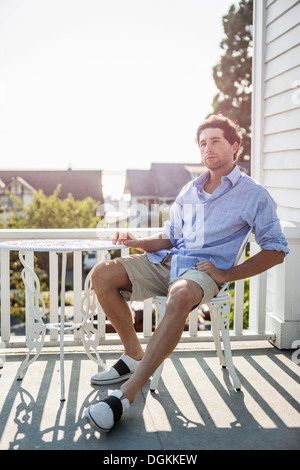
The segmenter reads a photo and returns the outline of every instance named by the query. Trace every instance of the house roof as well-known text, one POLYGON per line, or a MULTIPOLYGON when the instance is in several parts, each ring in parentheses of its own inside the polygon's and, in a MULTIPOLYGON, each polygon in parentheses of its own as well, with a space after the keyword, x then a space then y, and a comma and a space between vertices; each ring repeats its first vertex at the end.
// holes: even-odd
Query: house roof
POLYGON ((22 171, 17 170, 13 171, 0 171, 0 178, 6 185, 10 184, 13 179, 21 178, 29 185, 36 190, 42 189, 46 196, 50 196, 59 184, 61 184, 61 189, 59 194, 59 198, 64 199, 71 193, 75 200, 82 200, 87 197, 91 197, 98 202, 103 202, 102 185, 102 176, 101 171, 83 170, 71 170, 61 171, 55 170, 51 171, 29 170, 24 170, 22 171))
POLYGON ((207 170, 204 166, 200 164, 199 165, 182 163, 175 164, 159 163, 153 163, 150 170, 127 170, 124 193, 129 193, 134 197, 141 197, 165 199, 175 199, 182 188, 185 184, 196 176, 191 173, 200 174, 207 170))
POLYGON ((145 197, 150 198, 159 198, 158 186, 156 181, 152 170, 127 170, 124 191, 124 193, 129 193, 133 196, 145 197))
MULTIPOLYGON (((195 176, 189 170, 189 164, 167 164, 153 163, 152 167, 158 187, 158 190, 160 197, 174 199, 176 198, 183 186, 193 179, 195 176)), ((206 167, 199 164, 198 167, 199 171, 202 172, 206 171, 206 167)))
POLYGON ((20 177, 14 177, 10 182, 3 186, 5 188, 1 187, 2 190, 5 190, 11 186, 17 181, 27 192, 32 193, 36 193, 37 191, 36 189, 32 187, 29 183, 22 178, 20 177))

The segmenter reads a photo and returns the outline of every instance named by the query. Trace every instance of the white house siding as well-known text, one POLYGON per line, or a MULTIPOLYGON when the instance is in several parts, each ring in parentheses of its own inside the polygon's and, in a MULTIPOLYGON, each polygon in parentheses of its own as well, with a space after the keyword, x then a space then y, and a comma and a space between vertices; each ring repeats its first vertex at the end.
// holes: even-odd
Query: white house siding
POLYGON ((266 0, 265 5, 266 9, 265 16, 265 55, 264 78, 264 100, 263 143, 262 182, 276 201, 278 205, 278 215, 282 220, 300 223, 300 0, 266 0))
MULTIPOLYGON (((281 348, 291 348, 300 338, 300 292, 299 288, 300 270, 299 262, 300 256, 300 90, 300 0, 254 0, 254 43, 253 66, 252 129, 251 176, 265 186, 276 201, 280 218, 289 244, 290 252, 284 263, 275 267, 268 272, 266 285, 263 275, 258 279, 252 278, 250 286, 259 283, 260 292, 266 292, 265 300, 266 308, 266 330, 276 334, 276 345, 281 348)), ((257 291, 250 289, 250 302, 255 305, 257 291)), ((262 299, 258 308, 264 308, 262 299)))

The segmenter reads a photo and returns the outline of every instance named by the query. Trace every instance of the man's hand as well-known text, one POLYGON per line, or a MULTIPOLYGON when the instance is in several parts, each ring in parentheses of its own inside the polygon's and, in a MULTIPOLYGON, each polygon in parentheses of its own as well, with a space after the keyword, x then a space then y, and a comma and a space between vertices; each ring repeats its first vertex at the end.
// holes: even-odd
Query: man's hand
POLYGON ((116 232, 116 233, 112 240, 113 244, 122 244, 130 248, 137 248, 139 241, 136 237, 129 232, 116 232))
POLYGON ((263 250, 253 256, 252 256, 242 263, 225 270, 218 269, 214 264, 209 261, 204 261, 196 263, 195 266, 197 270, 205 272, 218 284, 234 281, 251 277, 261 273, 284 261, 284 252, 273 250, 263 250))
POLYGON ((135 249, 146 252, 156 252, 163 249, 171 249, 173 246, 170 240, 162 234, 157 234, 151 237, 138 239, 130 233, 125 231, 123 232, 117 232, 114 237, 112 241, 115 244, 123 244, 127 247, 135 249))
POLYGON ((196 269, 199 271, 205 272, 207 274, 218 284, 222 284, 226 282, 225 276, 225 272, 217 268, 214 264, 209 261, 203 261, 195 264, 196 269))

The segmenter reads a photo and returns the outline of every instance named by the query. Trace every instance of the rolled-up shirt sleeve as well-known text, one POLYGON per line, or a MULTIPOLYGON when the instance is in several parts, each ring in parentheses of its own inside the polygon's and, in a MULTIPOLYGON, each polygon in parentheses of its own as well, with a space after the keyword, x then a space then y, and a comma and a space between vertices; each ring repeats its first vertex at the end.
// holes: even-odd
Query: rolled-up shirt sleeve
POLYGON ((269 250, 282 251, 286 256, 289 252, 288 245, 281 228, 280 221, 277 215, 277 206, 274 200, 266 190, 262 190, 258 199, 255 214, 252 225, 256 241, 262 250, 269 250))

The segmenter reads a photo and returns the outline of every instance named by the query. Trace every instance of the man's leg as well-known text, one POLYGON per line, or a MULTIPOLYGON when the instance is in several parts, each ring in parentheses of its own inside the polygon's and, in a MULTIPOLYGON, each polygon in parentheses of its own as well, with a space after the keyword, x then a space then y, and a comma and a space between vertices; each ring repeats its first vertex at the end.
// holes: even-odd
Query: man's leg
POLYGON ((193 281, 187 280, 182 280, 174 284, 169 293, 167 301, 165 314, 161 322, 149 340, 144 356, 137 369, 128 381, 121 386, 121 390, 123 393, 123 397, 128 399, 131 404, 134 401, 142 387, 153 374, 157 368, 172 352, 180 340, 185 324, 187 316, 194 307, 200 303, 203 297, 203 292, 201 287, 193 281))
POLYGON ((85 413, 85 417, 92 427, 101 432, 106 432, 110 430, 122 415, 135 400, 140 390, 157 368, 170 354, 174 349, 178 343, 185 325, 186 317, 193 308, 200 303, 203 297, 203 292, 201 286, 190 280, 181 280, 174 284, 170 290, 167 302, 165 315, 161 322, 149 340, 144 356, 133 374, 126 383, 123 384, 120 390, 116 390, 106 399, 88 408, 85 413))
POLYGON ((139 360, 143 357, 143 351, 134 328, 131 312, 126 301, 121 294, 119 290, 124 290, 131 291, 132 287, 131 283, 125 269, 122 264, 116 261, 109 262, 100 264, 96 267, 92 276, 92 284, 103 311, 117 332, 124 346, 124 353, 134 359, 139 360))

